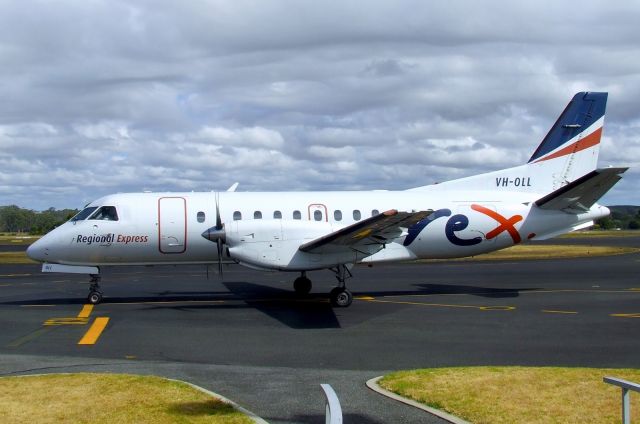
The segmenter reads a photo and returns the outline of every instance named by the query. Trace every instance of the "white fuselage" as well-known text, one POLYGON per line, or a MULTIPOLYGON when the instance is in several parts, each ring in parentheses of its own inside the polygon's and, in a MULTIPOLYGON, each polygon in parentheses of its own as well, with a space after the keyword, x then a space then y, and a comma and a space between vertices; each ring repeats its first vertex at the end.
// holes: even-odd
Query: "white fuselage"
POLYGON ((226 230, 225 258, 252 267, 290 271, 300 271, 325 268, 346 263, 412 260, 422 258, 449 258, 470 256, 497 250, 530 239, 543 238, 575 229, 609 213, 608 209, 596 204, 587 212, 579 214, 540 209, 533 203, 541 194, 513 191, 492 191, 440 190, 436 184, 432 190, 406 191, 312 192, 131 193, 106 196, 88 206, 114 206, 117 211, 118 220, 87 219, 67 222, 48 234, 30 248, 29 255, 44 262, 71 265, 103 266, 107 265, 213 263, 218 261, 217 244, 203 237, 202 233, 216 224, 216 201, 226 230), (432 215, 420 225, 414 226, 373 255, 354 252, 352 257, 345 258, 344 254, 319 254, 299 252, 298 248, 305 243, 371 216, 392 209, 407 212, 433 210, 432 215))

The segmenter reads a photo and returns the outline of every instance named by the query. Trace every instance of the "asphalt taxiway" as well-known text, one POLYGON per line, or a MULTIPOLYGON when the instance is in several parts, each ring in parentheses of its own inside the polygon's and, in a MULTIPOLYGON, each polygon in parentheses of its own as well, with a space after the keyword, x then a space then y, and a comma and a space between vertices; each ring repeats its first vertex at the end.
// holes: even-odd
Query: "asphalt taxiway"
MULTIPOLYGON (((356 298, 351 308, 331 309, 327 296, 334 279, 329 271, 309 273, 315 288, 307 298, 297 298, 290 289, 294 274, 253 272, 237 266, 226 268, 223 283, 214 273, 207 279, 205 267, 112 268, 103 277, 104 302, 92 308, 84 305, 89 282, 85 276, 41 274, 37 265, 0 265, 0 375, 49 372, 91 371, 147 373, 188 380, 230 398, 272 423, 324 421, 324 405, 319 383, 330 383, 339 395, 347 422, 440 422, 424 413, 381 397, 365 388, 365 380, 394 370, 410 368, 473 365, 526 365, 639 367, 640 331, 640 253, 606 257, 518 262, 447 262, 357 267, 348 283, 356 298)), ((580 241, 596 245, 615 244, 640 247, 640 237, 580 241)))

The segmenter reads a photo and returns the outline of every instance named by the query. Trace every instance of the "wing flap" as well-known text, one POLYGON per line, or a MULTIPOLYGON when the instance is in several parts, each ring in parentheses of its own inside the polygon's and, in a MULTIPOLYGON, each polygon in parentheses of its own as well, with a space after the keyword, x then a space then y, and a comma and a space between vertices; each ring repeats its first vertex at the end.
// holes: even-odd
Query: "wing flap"
POLYGON ((299 247, 299 251, 310 253, 324 253, 349 252, 354 250, 369 254, 373 254, 382 248, 385 244, 402 235, 404 229, 408 228, 430 215, 434 211, 400 212, 396 210, 390 210, 366 219, 306 243, 299 247))
POLYGON ((607 192, 622 178, 621 174, 625 172, 628 168, 607 168, 595 170, 572 182, 539 199, 535 203, 540 209, 561 210, 570 213, 581 213, 587 211, 607 192))

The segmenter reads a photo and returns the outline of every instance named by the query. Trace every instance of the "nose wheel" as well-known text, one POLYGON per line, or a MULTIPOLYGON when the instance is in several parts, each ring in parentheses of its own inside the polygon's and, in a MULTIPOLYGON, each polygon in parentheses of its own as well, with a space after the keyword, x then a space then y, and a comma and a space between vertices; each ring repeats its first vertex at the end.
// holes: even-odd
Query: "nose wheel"
POLYGON ((91 304, 98 304, 102 301, 103 295, 100 289, 99 283, 100 281, 100 276, 92 274, 90 277, 90 283, 89 294, 87 298, 87 302, 91 304))

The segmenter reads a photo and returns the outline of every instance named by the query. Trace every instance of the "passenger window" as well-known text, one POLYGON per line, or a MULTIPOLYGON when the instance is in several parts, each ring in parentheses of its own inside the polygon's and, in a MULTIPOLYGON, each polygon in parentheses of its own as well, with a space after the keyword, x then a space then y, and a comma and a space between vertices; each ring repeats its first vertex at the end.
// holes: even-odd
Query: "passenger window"
POLYGON ((358 210, 353 210, 353 219, 357 221, 359 221, 361 218, 361 212, 358 210))
POLYGON ((282 215, 281 211, 274 211, 273 216, 274 219, 282 219, 282 215))
POLYGON ((117 212, 115 207, 111 206, 103 206, 91 215, 89 219, 92 220, 101 220, 114 221, 118 221, 118 217, 117 212))
POLYGON ((371 216, 374 217, 372 216, 376 216, 380 214, 379 210, 375 209, 374 208, 371 212, 371 216))
POLYGON ((233 216, 233 220, 236 221, 240 220, 242 219, 242 215, 240 211, 234 211, 233 216))
POLYGON ((335 210, 334 213, 334 217, 335 221, 341 221, 342 219, 342 212, 339 210, 335 210))
POLYGON ((205 220, 205 213, 201 211, 197 213, 197 220, 199 223, 203 223, 205 220))
POLYGON ((261 211, 254 211, 254 216, 253 214, 254 219, 262 219, 262 215, 261 211))
POLYGON ((84 220, 90 215, 98 208, 96 207, 87 207, 73 217, 70 221, 74 222, 84 220))
POLYGON ((293 219, 296 220, 300 220, 301 218, 301 212, 297 210, 293 212, 293 219))
POLYGON ((315 210, 314 213, 314 220, 317 221, 321 221, 322 219, 322 212, 319 210, 315 210))

